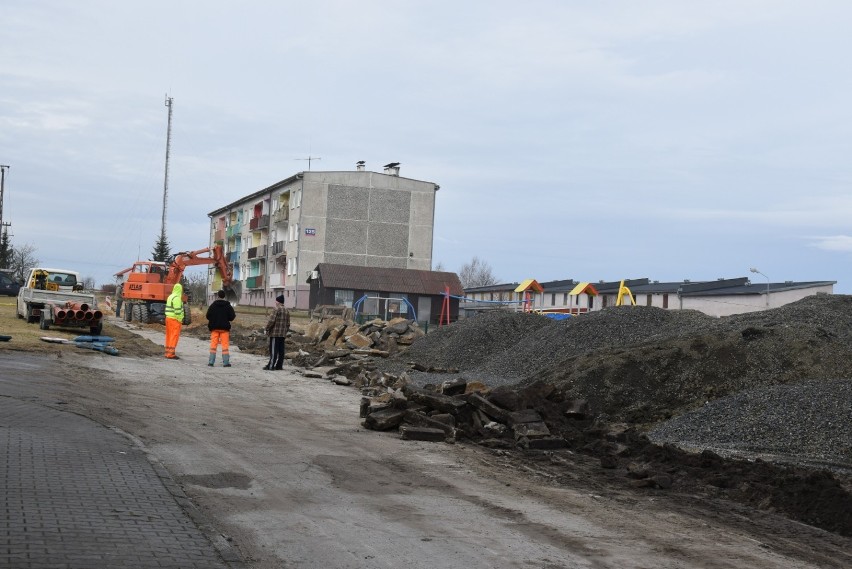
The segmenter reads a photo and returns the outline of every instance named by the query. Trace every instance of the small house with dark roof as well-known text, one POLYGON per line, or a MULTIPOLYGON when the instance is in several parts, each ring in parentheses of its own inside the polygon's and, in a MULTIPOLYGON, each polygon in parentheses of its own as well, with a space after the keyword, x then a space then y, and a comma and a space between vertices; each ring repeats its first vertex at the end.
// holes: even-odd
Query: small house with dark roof
POLYGON ((457 274, 449 272, 394 268, 389 268, 320 263, 308 278, 310 310, 322 305, 340 305, 356 308, 356 313, 386 319, 402 317, 424 322, 438 323, 447 289, 451 296, 449 303, 450 321, 458 320, 459 300, 464 291, 457 274))

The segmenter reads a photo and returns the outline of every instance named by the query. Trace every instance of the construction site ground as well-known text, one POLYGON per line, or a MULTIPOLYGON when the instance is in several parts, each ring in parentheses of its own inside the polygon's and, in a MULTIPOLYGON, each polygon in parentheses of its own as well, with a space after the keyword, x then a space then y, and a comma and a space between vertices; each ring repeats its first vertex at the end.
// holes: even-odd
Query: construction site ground
MULTIPOLYGON (((463 442, 453 444, 402 441, 397 434, 365 431, 358 416, 360 391, 324 380, 306 378, 290 365, 280 372, 263 371, 265 356, 235 350, 232 368, 207 367, 207 342, 187 330, 178 347, 179 362, 162 359, 162 326, 135 327, 110 319, 104 333, 116 337, 117 357, 64 345, 31 343, 25 350, 16 350, 15 339, 0 346, 0 369, 23 369, 0 380, 0 396, 23 400, 66 413, 74 413, 124 432, 166 471, 208 523, 199 525, 213 544, 227 543, 243 559, 229 564, 261 568, 298 567, 622 567, 769 568, 849 567, 852 562, 852 538, 791 519, 781 512, 730 499, 712 484, 674 487, 665 490, 627 485, 623 472, 601 468, 600 458, 567 449, 532 452, 488 448, 463 442)), ((251 336, 254 325, 234 334, 251 336)))

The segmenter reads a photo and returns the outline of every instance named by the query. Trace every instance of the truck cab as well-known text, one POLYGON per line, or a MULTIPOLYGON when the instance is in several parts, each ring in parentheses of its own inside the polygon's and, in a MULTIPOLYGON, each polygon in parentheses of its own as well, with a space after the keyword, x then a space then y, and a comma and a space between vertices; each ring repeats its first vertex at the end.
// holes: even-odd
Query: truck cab
POLYGON ((64 269, 42 268, 33 268, 30 272, 25 285, 30 288, 40 290, 45 290, 57 292, 76 292, 84 290, 78 273, 73 271, 64 269))

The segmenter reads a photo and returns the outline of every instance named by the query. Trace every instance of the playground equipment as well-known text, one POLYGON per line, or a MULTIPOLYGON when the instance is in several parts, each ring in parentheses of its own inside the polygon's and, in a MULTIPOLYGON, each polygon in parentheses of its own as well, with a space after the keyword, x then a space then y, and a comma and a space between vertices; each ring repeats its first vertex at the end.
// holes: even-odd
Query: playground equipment
POLYGON ((634 307, 636 304, 635 299, 632 293, 628 287, 624 284, 625 280, 621 280, 618 291, 616 301, 616 306, 620 306, 624 305, 624 297, 626 296, 629 300, 629 301, 634 307))
POLYGON ((364 295, 356 301, 353 305, 356 321, 363 305, 365 300, 376 300, 379 314, 384 314, 384 320, 389 320, 388 316, 392 313, 401 311, 398 310, 392 310, 393 302, 399 302, 401 307, 403 302, 411 312, 411 319, 416 322, 416 312, 413 306, 406 297, 381 297, 364 295))

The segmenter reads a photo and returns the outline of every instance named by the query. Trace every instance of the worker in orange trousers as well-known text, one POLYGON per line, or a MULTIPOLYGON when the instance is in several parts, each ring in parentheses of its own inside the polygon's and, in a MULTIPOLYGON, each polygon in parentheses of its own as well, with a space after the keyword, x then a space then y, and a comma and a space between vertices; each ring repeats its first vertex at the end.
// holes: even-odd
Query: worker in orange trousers
POLYGON ((231 367, 229 349, 229 334, 231 326, 231 322, 235 319, 235 312, 233 306, 225 298, 226 294, 224 290, 220 290, 217 294, 217 299, 209 307, 206 313, 206 317, 211 334, 208 366, 213 367, 215 362, 218 345, 221 344, 222 348, 222 353, 223 367, 231 367))
POLYGON ((176 348, 178 343, 184 316, 183 299, 182 301, 183 289, 181 283, 176 283, 173 288, 172 292, 167 299, 165 310, 165 357, 168 359, 180 359, 176 354, 176 348))

